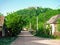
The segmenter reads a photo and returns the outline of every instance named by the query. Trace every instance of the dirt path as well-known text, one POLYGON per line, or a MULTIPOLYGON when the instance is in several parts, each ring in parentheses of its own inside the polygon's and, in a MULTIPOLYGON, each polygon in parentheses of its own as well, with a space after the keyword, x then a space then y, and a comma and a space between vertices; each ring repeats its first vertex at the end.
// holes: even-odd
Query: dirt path
POLYGON ((19 35, 17 36, 19 36, 15 41, 10 44, 13 45, 60 45, 60 40, 55 40, 51 39, 41 38, 35 37, 28 32, 29 31, 21 31, 23 32, 19 35))

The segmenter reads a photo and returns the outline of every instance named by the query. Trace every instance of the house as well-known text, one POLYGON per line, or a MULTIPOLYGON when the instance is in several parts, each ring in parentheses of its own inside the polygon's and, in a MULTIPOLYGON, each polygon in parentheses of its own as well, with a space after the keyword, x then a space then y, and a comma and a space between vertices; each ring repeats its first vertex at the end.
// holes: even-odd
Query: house
POLYGON ((4 24, 4 16, 0 16, 0 37, 3 36, 4 36, 3 24, 4 24))
POLYGON ((47 22, 47 24, 50 24, 51 28, 52 35, 58 35, 56 34, 60 35, 60 34, 57 33, 60 33, 58 30, 58 25, 60 25, 59 21, 58 23, 58 18, 60 21, 60 15, 58 14, 59 15, 52 16, 47 22))

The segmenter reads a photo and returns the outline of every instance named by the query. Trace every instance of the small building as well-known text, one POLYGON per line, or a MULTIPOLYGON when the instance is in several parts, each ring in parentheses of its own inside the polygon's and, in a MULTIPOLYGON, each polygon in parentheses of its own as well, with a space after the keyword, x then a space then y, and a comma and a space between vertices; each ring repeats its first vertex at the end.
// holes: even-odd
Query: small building
POLYGON ((4 32, 3 28, 4 22, 4 16, 0 16, 0 37, 5 35, 4 32))
POLYGON ((58 22, 58 18, 60 21, 60 15, 56 15, 52 17, 47 21, 47 24, 50 24, 51 28, 52 35, 58 35, 56 34, 60 35, 57 33, 60 33, 58 30, 58 25, 60 25, 60 22, 58 22))

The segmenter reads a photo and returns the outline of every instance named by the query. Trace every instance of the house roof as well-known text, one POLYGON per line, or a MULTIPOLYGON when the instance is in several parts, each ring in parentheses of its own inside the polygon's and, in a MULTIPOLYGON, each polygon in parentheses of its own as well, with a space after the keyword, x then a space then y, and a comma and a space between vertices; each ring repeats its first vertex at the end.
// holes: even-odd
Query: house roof
POLYGON ((46 22, 51 24, 52 23, 56 23, 57 19, 60 18, 60 15, 56 15, 52 17, 46 22))
POLYGON ((0 26, 3 26, 4 22, 4 16, 0 16, 0 26))

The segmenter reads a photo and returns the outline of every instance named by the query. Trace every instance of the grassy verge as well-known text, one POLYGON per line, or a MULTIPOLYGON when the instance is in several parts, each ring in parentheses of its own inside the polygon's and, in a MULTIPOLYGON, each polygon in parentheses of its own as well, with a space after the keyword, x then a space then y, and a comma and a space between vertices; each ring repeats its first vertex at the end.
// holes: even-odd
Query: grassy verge
POLYGON ((9 44, 17 38, 18 37, 3 37, 1 38, 0 39, 0 45, 11 45, 9 44))
POLYGON ((45 38, 56 39, 56 37, 52 35, 48 35, 42 34, 37 33, 39 34, 32 32, 30 32, 31 34, 38 37, 45 38))

